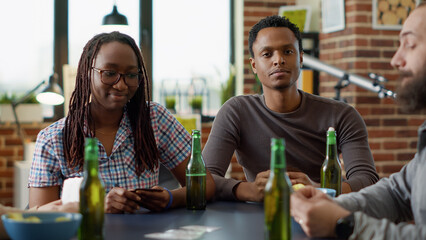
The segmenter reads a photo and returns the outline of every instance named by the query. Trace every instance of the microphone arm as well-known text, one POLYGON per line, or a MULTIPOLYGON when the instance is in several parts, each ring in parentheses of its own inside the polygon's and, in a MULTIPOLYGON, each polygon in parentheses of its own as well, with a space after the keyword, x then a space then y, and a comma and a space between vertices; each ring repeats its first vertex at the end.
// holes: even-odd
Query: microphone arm
POLYGON ((339 78, 339 79, 348 81, 347 84, 352 83, 367 90, 378 93, 378 97, 381 98, 387 97, 396 98, 396 93, 393 92, 384 88, 384 86, 375 78, 373 82, 361 76, 354 74, 348 73, 343 70, 327 64, 307 54, 304 54, 303 59, 303 65, 315 70, 319 71, 323 71, 331 75, 339 78))

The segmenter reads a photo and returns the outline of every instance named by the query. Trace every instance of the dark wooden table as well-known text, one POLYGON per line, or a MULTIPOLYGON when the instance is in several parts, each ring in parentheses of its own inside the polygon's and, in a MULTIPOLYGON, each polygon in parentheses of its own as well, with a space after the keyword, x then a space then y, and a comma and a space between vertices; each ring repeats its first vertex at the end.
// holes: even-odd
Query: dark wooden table
MULTIPOLYGON (((201 239, 206 240, 259 240, 264 239, 264 216, 263 205, 259 203, 251 203, 233 202, 217 201, 219 202, 209 203, 205 211, 192 211, 185 208, 169 210, 165 212, 157 213, 144 212, 136 214, 106 214, 105 225, 105 240, 120 239, 130 240, 135 239, 145 239, 144 235, 149 233, 162 232, 172 229, 177 229, 184 226, 193 225, 199 225, 215 227, 219 227, 219 229, 212 232, 205 233, 201 239)), ((292 220, 292 239, 309 239, 304 233, 299 224, 292 220)))

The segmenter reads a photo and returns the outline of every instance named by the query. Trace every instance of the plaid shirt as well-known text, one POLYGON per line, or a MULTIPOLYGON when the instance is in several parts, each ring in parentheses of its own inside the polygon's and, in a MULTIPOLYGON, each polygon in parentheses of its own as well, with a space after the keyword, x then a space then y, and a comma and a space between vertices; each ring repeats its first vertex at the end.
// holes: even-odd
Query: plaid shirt
MULTIPOLYGON (((108 157, 102 144, 98 140, 99 154, 99 172, 107 193, 114 187, 122 187, 127 189, 142 188, 148 188, 158 184, 159 176, 159 166, 155 168, 154 173, 147 169, 138 177, 136 173, 134 158, 135 153, 134 148, 134 141, 129 120, 125 113, 115 137, 112 154, 108 157)), ((72 169, 68 168, 64 157, 63 138, 63 132, 65 117, 44 129, 38 134, 35 151, 29 177, 28 187, 39 187, 60 186, 60 190, 64 180, 68 178, 77 177, 82 177, 84 173, 76 168, 72 169)), ((160 153, 160 157, 159 161, 168 169, 173 169, 182 162, 190 155, 191 149, 191 137, 181 124, 163 107, 157 103, 151 102, 150 111, 151 122, 157 146, 160 153)))

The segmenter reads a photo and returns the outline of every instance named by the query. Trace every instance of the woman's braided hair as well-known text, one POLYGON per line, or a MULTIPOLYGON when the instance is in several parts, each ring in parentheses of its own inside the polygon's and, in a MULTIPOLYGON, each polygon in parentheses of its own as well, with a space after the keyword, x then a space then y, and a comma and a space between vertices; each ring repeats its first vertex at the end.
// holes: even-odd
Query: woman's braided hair
POLYGON ((150 101, 150 86, 142 55, 134 40, 128 35, 117 32, 99 34, 93 37, 85 46, 78 65, 75 88, 70 98, 69 111, 65 124, 63 137, 64 147, 64 155, 69 168, 79 167, 81 171, 84 161, 84 143, 85 137, 91 136, 90 129, 84 127, 85 120, 91 122, 91 117, 89 105, 91 97, 91 76, 92 64, 98 53, 101 46, 106 43, 114 42, 118 42, 129 45, 134 51, 138 60, 138 66, 142 75, 142 80, 135 94, 132 98, 126 105, 134 139, 135 161, 135 166, 138 176, 146 169, 152 170, 158 165, 159 153, 151 124, 149 99, 150 101))

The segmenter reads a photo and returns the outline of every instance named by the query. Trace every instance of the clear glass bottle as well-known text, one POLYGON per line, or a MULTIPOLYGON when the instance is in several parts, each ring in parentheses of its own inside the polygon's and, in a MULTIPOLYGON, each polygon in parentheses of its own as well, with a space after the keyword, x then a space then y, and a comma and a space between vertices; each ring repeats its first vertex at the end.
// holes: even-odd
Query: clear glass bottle
POLYGON ((201 150, 201 136, 199 130, 192 130, 192 146, 191 157, 187 165, 186 170, 186 180, 187 194, 186 203, 187 209, 192 210, 204 210, 206 207, 206 169, 205 164, 202 157, 201 150))
POLYGON ((340 161, 338 155, 336 140, 336 133, 334 128, 330 127, 327 132, 327 140, 326 157, 322 166, 321 171, 321 188, 330 188, 336 190, 336 197, 341 194, 342 171, 340 161))
POLYGON ((264 203, 265 219, 265 239, 270 239, 291 240, 291 229, 290 206, 291 183, 286 173, 285 144, 284 139, 271 138, 271 171, 265 189, 264 203))
POLYGON ((96 138, 85 138, 84 171, 84 177, 80 189, 80 212, 83 216, 78 235, 78 240, 97 240, 104 239, 104 206, 105 190, 102 182, 99 177, 98 168, 98 147, 96 138))

